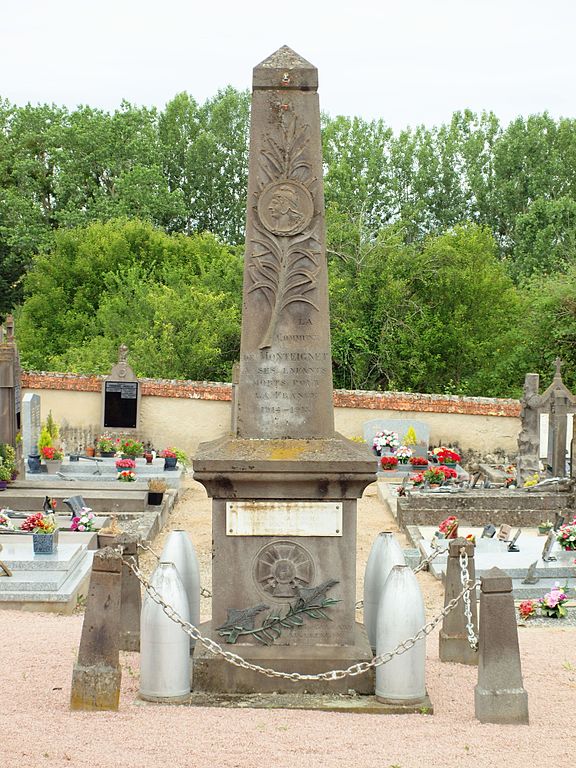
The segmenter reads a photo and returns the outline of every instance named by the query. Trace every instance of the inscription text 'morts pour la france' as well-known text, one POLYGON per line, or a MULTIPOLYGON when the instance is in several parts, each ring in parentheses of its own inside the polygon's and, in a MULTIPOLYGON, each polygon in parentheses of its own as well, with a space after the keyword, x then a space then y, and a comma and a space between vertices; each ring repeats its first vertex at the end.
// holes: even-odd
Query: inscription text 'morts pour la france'
POLYGON ((291 73, 283 72, 287 52, 282 50, 255 68, 250 141, 250 158, 243 299, 244 297, 239 385, 238 436, 256 438, 333 437, 332 381, 325 244, 319 112, 316 69, 291 51, 291 73))

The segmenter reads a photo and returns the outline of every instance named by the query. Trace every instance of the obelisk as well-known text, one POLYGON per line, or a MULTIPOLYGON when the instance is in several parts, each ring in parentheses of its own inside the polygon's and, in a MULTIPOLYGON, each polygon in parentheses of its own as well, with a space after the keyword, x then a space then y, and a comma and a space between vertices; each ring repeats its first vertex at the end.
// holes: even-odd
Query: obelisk
MULTIPOLYGON (((372 657, 363 629, 355 621, 356 581, 356 500, 375 478, 373 458, 367 448, 334 433, 334 425, 320 129, 316 68, 285 46, 254 68, 251 122, 241 353, 231 433, 214 442, 201 444, 193 462, 195 479, 204 485, 213 500, 212 620, 202 631, 252 663, 286 672, 315 673, 348 666, 372 657)), ((232 667, 197 644, 194 652, 193 689, 221 693, 284 691, 345 692, 351 688, 363 694, 373 691, 372 675, 316 683, 287 681, 232 667)))

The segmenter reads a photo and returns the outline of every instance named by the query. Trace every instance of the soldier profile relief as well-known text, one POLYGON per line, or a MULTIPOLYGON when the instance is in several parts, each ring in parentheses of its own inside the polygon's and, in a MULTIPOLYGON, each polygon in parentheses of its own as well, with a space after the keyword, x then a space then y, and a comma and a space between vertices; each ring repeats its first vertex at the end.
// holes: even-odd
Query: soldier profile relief
POLYGON ((263 225, 272 233, 283 236, 288 236, 300 233, 306 228, 312 219, 314 206, 310 193, 305 186, 293 180, 286 180, 271 183, 263 191, 258 202, 258 214, 263 225))

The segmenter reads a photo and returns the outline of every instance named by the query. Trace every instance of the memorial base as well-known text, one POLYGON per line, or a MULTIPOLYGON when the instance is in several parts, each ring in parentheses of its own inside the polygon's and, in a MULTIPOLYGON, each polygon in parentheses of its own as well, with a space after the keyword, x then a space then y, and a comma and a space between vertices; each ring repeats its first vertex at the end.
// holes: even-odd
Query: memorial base
MULTIPOLYGON (((198 642, 194 650, 192 684, 194 693, 231 694, 277 693, 344 694, 351 692, 364 695, 374 694, 375 680, 373 669, 361 675, 330 681, 295 681, 269 677, 261 673, 243 669, 208 651, 198 642)), ((363 626, 356 623, 356 641, 354 645, 338 646, 323 645, 309 646, 302 645, 278 646, 226 645, 218 638, 225 649, 256 665, 287 673, 316 674, 337 669, 345 669, 356 663, 371 661, 372 655, 363 626)), ((210 635, 210 621, 201 626, 202 635, 210 635)))

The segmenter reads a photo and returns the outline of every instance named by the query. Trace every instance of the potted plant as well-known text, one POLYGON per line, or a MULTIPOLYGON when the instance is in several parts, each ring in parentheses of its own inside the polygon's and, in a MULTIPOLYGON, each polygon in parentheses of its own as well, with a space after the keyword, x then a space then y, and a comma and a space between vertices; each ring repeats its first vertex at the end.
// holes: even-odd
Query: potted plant
POLYGON ((453 467, 461 460, 461 456, 456 452, 449 449, 445 447, 441 447, 435 450, 434 452, 439 462, 444 465, 453 467))
POLYGON ((176 451, 174 448, 165 448, 160 454, 163 459, 164 457, 164 471, 172 470, 176 469, 178 459, 176 451))
POLYGON ((441 485, 446 479, 444 474, 439 467, 432 467, 423 472, 424 481, 427 481, 430 486, 434 486, 441 485))
POLYGON ((143 451, 143 443, 134 439, 129 437, 122 437, 119 442, 119 448, 124 458, 135 458, 142 455, 143 451))
POLYGON ((539 604, 541 612, 544 616, 551 618, 564 618, 568 612, 564 606, 568 599, 566 592, 568 587, 561 587, 557 581, 552 590, 539 600, 539 604))
POLYGON ((395 455, 400 465, 408 465, 409 460, 412 456, 413 452, 411 448, 405 445, 403 445, 398 447, 395 451, 395 455))
POLYGON ((445 481, 452 478, 456 479, 458 476, 457 470, 452 467, 444 465, 440 465, 437 469, 443 473, 445 481))
POLYGON ((381 456, 380 463, 383 470, 393 470, 397 467, 398 463, 398 458, 395 456, 381 456))
POLYGON ((552 528, 553 528, 553 524, 551 521, 547 520, 548 521, 541 521, 538 525, 538 531, 539 535, 547 535, 552 528))
POLYGON ((117 471, 128 470, 136 470, 136 463, 134 459, 123 458, 115 460, 115 466, 117 471))
POLYGON ((428 468, 428 462, 427 458, 420 456, 413 456, 409 459, 409 463, 413 469, 418 468, 428 468))
POLYGON ((13 531, 14 529, 14 525, 11 519, 8 515, 8 510, 4 509, 0 509, 0 532, 13 531))
POLYGON ((167 488, 167 484, 163 479, 151 478, 148 482, 148 504, 156 506, 162 504, 163 496, 167 488))
POLYGON ((98 438, 96 446, 99 452, 102 457, 111 457, 115 455, 116 451, 116 440, 113 435, 108 433, 104 433, 98 438))
POLYGON ((373 449, 377 456, 380 456, 384 451, 389 453, 400 445, 398 434, 391 430, 383 430, 376 433, 373 439, 373 449))
POLYGON ((79 515, 73 517, 71 522, 70 529, 71 531, 86 532, 90 532, 94 530, 95 524, 95 516, 91 508, 83 507, 79 511, 79 515))
POLYGON ((424 475, 422 471, 418 473, 410 476, 409 479, 413 484, 415 487, 422 485, 424 482, 424 475))
POLYGON ((58 531, 54 515, 38 512, 26 518, 21 527, 21 531, 31 532, 33 535, 33 548, 34 554, 53 554, 57 548, 57 537, 58 531))
POLYGON ((0 491, 5 491, 8 484, 11 480, 12 473, 9 467, 0 463, 0 491))
POLYGON ((121 482, 136 482, 136 475, 134 471, 128 470, 123 470, 118 473, 117 479, 121 482))
POLYGON ((561 526, 558 531, 557 540, 563 550, 572 551, 576 550, 576 515, 572 521, 561 526))
POLYGON ((63 452, 59 449, 52 446, 44 446, 40 449, 42 458, 44 460, 48 474, 55 474, 60 470, 64 456, 63 452))

